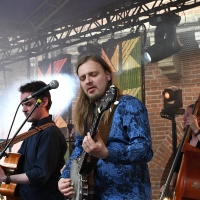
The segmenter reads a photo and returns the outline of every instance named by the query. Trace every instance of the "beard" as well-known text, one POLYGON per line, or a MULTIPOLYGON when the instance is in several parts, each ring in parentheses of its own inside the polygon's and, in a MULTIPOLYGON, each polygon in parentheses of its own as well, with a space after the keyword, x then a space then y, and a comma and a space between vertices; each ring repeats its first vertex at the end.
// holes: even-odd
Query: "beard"
POLYGON ((100 102, 101 100, 105 95, 107 90, 108 90, 109 85, 107 85, 103 93, 97 94, 90 94, 86 93, 87 98, 88 96, 89 101, 93 103, 100 102))
POLYGON ((33 117, 31 117, 26 121, 29 122, 35 122, 37 120, 33 117))
POLYGON ((95 95, 87 95, 91 103, 92 101, 94 103, 95 102, 99 102, 102 98, 104 96, 97 94, 93 94, 95 95))

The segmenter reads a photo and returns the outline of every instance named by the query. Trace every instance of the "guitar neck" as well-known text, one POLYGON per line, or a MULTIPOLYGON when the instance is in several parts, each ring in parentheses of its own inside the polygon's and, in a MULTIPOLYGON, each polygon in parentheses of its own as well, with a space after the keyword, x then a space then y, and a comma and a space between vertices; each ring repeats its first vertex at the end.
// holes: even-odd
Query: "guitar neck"
POLYGON ((8 143, 12 140, 12 142, 8 145, 11 146, 19 142, 24 140, 29 137, 35 134, 40 131, 45 129, 46 128, 50 126, 54 126, 55 124, 52 122, 50 122, 48 123, 38 127, 33 128, 35 129, 28 130, 28 131, 16 136, 13 140, 11 139, 5 140, 4 142, 0 143, 0 151, 2 151, 8 143))
POLYGON ((99 123, 102 113, 100 113, 97 115, 96 116, 93 121, 93 124, 90 130, 90 133, 93 140, 95 136, 98 128, 99 123))
MULTIPOLYGON (((7 139, 9 140, 6 140, 0 143, 0 151, 2 151, 5 147, 11 140, 12 139, 7 139)), ((11 146, 19 142, 20 140, 18 139, 22 136, 21 135, 17 135, 19 136, 16 136, 10 144, 9 146, 11 146)))
MULTIPOLYGON (((79 161, 78 166, 79 174, 90 174, 92 171, 94 167, 99 159, 97 158, 95 158, 87 153, 84 149, 83 151, 80 157, 79 156, 79 161), (91 164, 92 162, 92 166, 91 164)), ((97 114, 93 121, 93 125, 91 126, 90 133, 93 140, 94 138, 95 137, 99 122, 102 114, 100 113, 98 114, 97 114)))

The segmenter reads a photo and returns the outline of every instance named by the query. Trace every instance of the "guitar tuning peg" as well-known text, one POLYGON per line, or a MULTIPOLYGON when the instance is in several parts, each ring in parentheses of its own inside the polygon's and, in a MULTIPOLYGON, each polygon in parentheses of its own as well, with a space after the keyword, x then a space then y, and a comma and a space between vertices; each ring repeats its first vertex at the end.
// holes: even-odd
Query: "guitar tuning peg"
POLYGON ((118 103, 120 102, 116 100, 114 103, 114 105, 120 104, 118 103))
POLYGON ((97 109, 98 113, 102 113, 101 112, 100 108, 97 109))
POLYGON ((112 108, 109 109, 111 114, 112 111, 112 108))

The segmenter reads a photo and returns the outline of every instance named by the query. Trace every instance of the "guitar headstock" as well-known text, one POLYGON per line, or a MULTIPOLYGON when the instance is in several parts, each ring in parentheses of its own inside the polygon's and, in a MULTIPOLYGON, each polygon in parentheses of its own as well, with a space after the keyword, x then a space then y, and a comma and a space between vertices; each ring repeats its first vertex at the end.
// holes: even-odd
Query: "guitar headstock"
POLYGON ((100 113, 110 108, 111 104, 116 101, 117 94, 117 90, 115 86, 113 85, 111 85, 109 89, 106 93, 106 94, 103 99, 102 99, 100 104, 97 110, 98 110, 98 113, 100 113))

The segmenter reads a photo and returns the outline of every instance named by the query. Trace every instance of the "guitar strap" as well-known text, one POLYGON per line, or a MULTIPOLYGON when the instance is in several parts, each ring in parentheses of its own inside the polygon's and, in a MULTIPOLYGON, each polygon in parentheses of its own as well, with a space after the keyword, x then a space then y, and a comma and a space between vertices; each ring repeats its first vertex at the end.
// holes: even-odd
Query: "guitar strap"
POLYGON ((105 123, 101 119, 98 127, 98 129, 100 132, 101 139, 104 141, 104 145, 105 143, 106 145, 109 134, 112 122, 113 114, 114 114, 114 110, 113 109, 111 113, 110 113, 108 121, 105 123))
MULTIPOLYGON (((40 131, 41 131, 51 126, 55 126, 55 123, 54 122, 51 122, 47 123, 43 125, 36 127, 35 127, 32 129, 28 130, 28 131, 21 134, 15 137, 13 141, 11 142, 10 146, 11 146, 19 142, 24 140, 29 137, 32 136, 40 131)), ((0 144, 0 151, 4 150, 3 149, 6 145, 11 139, 10 138, 7 142, 7 140, 1 143, 0 144)))
MULTIPOLYGON (((111 106, 112 112, 110 113, 108 121, 105 124, 102 119, 101 121, 100 119, 100 122, 98 128, 98 129, 100 132, 101 139, 104 141, 104 145, 105 143, 106 145, 107 141, 110 131, 111 126, 114 113, 117 106, 117 105, 112 104, 111 106)), ((120 96, 117 98, 119 102, 119 99, 122 97, 120 96)), ((110 112, 109 110, 106 112, 110 112)))

